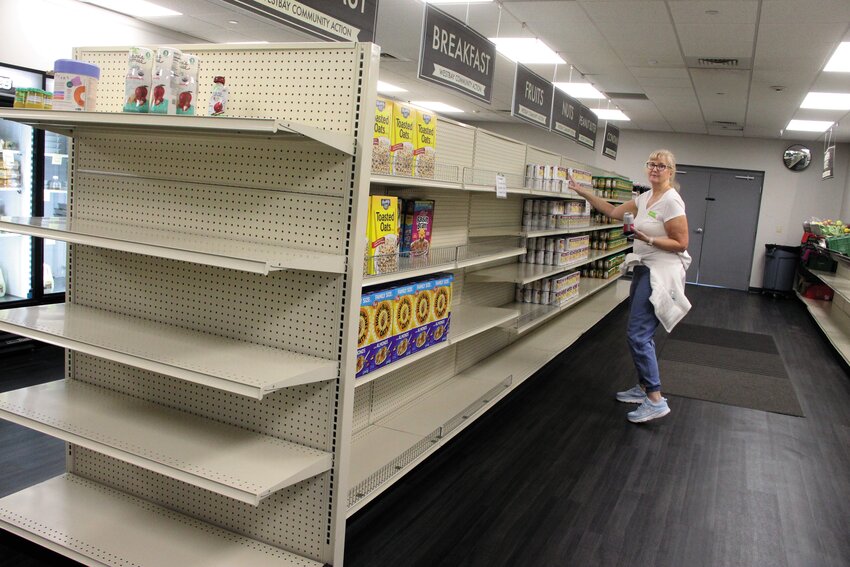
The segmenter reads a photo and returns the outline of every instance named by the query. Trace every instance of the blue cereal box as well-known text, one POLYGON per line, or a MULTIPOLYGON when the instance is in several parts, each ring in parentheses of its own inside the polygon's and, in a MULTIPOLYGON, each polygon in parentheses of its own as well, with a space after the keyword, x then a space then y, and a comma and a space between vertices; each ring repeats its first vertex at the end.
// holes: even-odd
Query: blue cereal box
POLYGON ((394 336, 392 340, 392 356, 394 362, 402 359, 410 355, 413 351, 414 335, 414 331, 411 330, 394 336))
POLYGON ((415 307, 415 284, 406 284, 395 287, 393 319, 392 348, 393 356, 393 360, 398 360, 409 355, 411 350, 412 333, 415 323, 414 311, 415 307))
POLYGON ((447 318, 451 312, 452 294, 452 284, 454 277, 452 274, 442 274, 437 276, 434 282, 434 298, 432 304, 432 308, 433 312, 432 321, 436 322, 447 318))
POLYGON ((429 327, 433 319, 434 286, 436 279, 432 278, 431 279, 415 282, 413 345, 412 353, 418 352, 428 347, 429 339, 429 327))
POLYGON ((391 362, 391 347, 393 320, 393 314, 395 294, 395 288, 380 290, 372 292, 374 314, 371 327, 371 344, 367 354, 368 362, 371 366, 370 372, 391 362))
POLYGON ((364 290, 361 296, 361 301, 359 319, 357 348, 356 369, 356 377, 363 376, 372 370, 368 362, 369 356, 369 352, 372 341, 371 330, 373 326, 374 312, 374 298, 372 292, 364 290))
POLYGON ((445 318, 431 323, 429 336, 430 344, 433 345, 446 341, 448 337, 451 316, 449 315, 445 318))
POLYGON ((372 347, 371 354, 369 362, 371 366, 370 372, 373 372, 388 365, 393 361, 392 352, 391 338, 389 338, 376 342, 372 347))

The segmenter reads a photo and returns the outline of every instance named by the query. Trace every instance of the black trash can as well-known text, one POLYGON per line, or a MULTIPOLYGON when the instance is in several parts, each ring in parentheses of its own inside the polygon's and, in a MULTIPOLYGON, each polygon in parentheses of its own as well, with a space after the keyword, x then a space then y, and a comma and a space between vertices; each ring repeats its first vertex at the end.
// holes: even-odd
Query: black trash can
POLYGON ((795 274, 800 255, 800 247, 774 244, 766 244, 766 250, 762 289, 769 292, 788 294, 793 288, 795 274))

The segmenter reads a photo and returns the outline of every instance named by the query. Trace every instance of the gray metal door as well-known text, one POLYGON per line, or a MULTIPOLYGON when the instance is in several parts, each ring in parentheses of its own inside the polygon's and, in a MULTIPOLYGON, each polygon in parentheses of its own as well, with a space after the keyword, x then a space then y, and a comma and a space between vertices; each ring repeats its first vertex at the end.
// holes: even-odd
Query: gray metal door
POLYGON ((763 173, 737 170, 725 170, 693 166, 681 166, 679 170, 686 173, 680 179, 691 232, 689 250, 694 262, 688 272, 688 282, 740 290, 748 290, 752 266, 763 179, 763 173))
POLYGON ((677 169, 677 181, 681 184, 680 193, 685 203, 688 225, 690 230, 688 251, 692 258, 692 262, 687 272, 687 283, 697 283, 703 239, 707 203, 706 199, 709 195, 711 173, 702 169, 686 166, 682 166, 677 169))

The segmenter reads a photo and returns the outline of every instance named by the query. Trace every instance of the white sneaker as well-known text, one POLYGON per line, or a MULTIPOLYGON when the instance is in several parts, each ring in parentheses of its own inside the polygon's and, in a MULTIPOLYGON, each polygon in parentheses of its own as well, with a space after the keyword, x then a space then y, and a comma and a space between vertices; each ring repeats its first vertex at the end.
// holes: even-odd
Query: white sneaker
POLYGON ((633 386, 630 390, 622 391, 616 393, 616 399, 621 402, 628 403, 635 403, 639 404, 643 402, 646 397, 644 390, 638 385, 633 386))
POLYGON ((633 423, 641 423, 663 417, 670 413, 670 409, 667 403, 667 399, 663 398, 657 402, 652 402, 647 396, 637 409, 627 414, 628 420, 633 423))

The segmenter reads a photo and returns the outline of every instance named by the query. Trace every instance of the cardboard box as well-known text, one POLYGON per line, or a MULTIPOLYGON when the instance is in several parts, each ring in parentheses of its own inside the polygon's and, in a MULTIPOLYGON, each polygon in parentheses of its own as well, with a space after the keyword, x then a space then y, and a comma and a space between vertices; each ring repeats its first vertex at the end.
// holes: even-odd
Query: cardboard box
POLYGON ((437 277, 434 282, 434 299, 432 308, 433 310, 433 321, 439 321, 448 318, 451 312, 452 294, 452 285, 454 277, 452 274, 445 274, 437 277))
POLYGON ((372 330, 374 323, 374 298, 372 292, 364 290, 361 296, 361 300, 359 316, 358 336, 356 366, 356 378, 369 373, 371 369, 369 362, 369 348, 373 343, 373 335, 372 330))
POLYGON ((373 140, 372 173, 387 175, 391 174, 391 156, 393 108, 393 102, 379 97, 376 102, 374 125, 373 140))
POLYGON ((367 224, 367 266, 368 274, 382 274, 398 272, 399 267, 399 244, 398 240, 399 224, 398 197, 386 196, 370 196, 369 217, 367 224))
POLYGON ((436 141, 437 115, 433 112, 417 109, 416 137, 414 151, 414 175, 418 177, 433 179, 435 177, 436 157, 436 141))
POLYGON ((405 200, 401 236, 401 253, 414 257, 425 257, 429 254, 432 235, 435 202, 431 200, 405 200))
POLYGON ((413 176, 413 169, 417 115, 415 107, 397 101, 393 106, 393 128, 392 133, 393 139, 391 147, 391 171, 393 175, 413 176))

